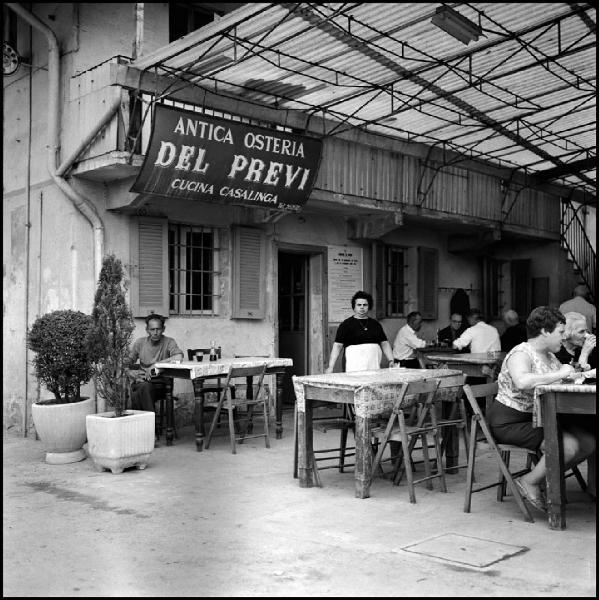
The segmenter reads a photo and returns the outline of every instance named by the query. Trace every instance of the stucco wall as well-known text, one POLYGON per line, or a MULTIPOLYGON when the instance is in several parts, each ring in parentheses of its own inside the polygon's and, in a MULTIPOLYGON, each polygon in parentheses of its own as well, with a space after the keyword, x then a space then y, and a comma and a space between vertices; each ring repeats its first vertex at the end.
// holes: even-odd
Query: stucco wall
MULTIPOLYGON (((47 165, 47 42, 37 31, 33 37, 32 69, 21 69, 14 78, 5 78, 4 91, 3 314, 4 318, 3 389, 4 426, 21 429, 26 406, 38 397, 39 391, 24 344, 27 328, 38 315, 59 308, 73 308, 90 313, 96 285, 93 267, 93 238, 90 224, 48 177, 47 165)), ((182 349, 209 345, 211 338, 221 345, 224 357, 239 354, 271 354, 277 352, 277 301, 276 280, 277 248, 282 244, 324 247, 347 244, 363 247, 364 289, 371 288, 371 243, 348 240, 344 213, 312 212, 309 203, 302 215, 290 215, 261 225, 269 238, 265 281, 267 312, 263 321, 231 319, 231 257, 228 236, 224 237, 221 256, 221 307, 215 317, 169 317, 166 333, 177 340, 182 349)), ((57 33, 61 46, 62 147, 59 162, 89 130, 70 120, 69 86, 71 77, 118 54, 130 56, 135 32, 134 3, 99 4, 83 3, 76 6, 69 4, 33 4, 33 12, 57 33)), ((475 257, 447 252, 447 231, 405 224, 383 237, 385 242, 413 249, 423 246, 439 249, 439 319, 424 323, 423 335, 432 338, 437 327, 448 324, 451 288, 470 290, 471 306, 480 305, 480 277, 475 257)), ((128 197, 131 180, 105 183, 72 178, 71 184, 96 206, 105 228, 104 252, 114 252, 127 266, 131 261, 129 242, 131 216, 106 210, 114 196, 128 197)), ((153 214, 168 214, 170 221, 228 228, 231 223, 257 224, 252 209, 176 201, 151 200, 142 208, 153 214)), ((575 278, 554 242, 548 252, 547 245, 513 249, 513 258, 531 257, 535 276, 550 276, 550 301, 557 305, 568 295, 575 278)), ((168 43, 167 3, 145 3, 144 53, 168 43)), ((384 319, 383 325, 391 341, 404 319, 384 319)), ((417 301, 413 268, 408 275, 408 297, 413 309, 417 301)), ((192 385, 177 381, 175 394, 189 401, 192 385)), ((106 107, 100 105, 88 117, 89 128, 95 124, 106 107)), ((135 336, 145 335, 143 319, 136 319, 135 336)), ((350 206, 345 208, 345 214, 352 217, 350 206)), ((91 386, 85 386, 84 393, 91 393, 91 386)), ((28 35, 29 27, 20 27, 28 35)))

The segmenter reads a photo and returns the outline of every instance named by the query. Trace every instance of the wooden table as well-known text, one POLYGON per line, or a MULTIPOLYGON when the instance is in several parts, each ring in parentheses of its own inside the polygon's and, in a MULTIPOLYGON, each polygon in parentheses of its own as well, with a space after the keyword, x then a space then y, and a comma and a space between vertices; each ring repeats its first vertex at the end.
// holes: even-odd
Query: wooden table
MULTIPOLYGON (((427 348, 422 350, 427 362, 435 368, 453 368, 458 369, 466 375, 472 377, 485 378, 488 383, 495 381, 506 353, 502 352, 476 353, 449 353, 444 350, 440 352, 427 352, 427 348)), ((448 450, 446 460, 446 464, 449 473, 456 473, 458 468, 450 468, 458 464, 457 458, 459 446, 459 441, 454 428, 448 428, 444 435, 445 443, 448 450)), ((492 399, 488 399, 486 403, 491 404, 492 399)), ((490 406, 485 406, 486 412, 490 406)))
POLYGON ((458 369, 468 376, 479 377, 485 377, 489 383, 496 379, 496 375, 506 355, 506 352, 472 353, 444 353, 426 353, 426 359, 438 368, 442 365, 448 368, 453 368, 458 369))
POLYGON ((544 431, 547 490, 548 518, 550 528, 562 530, 566 528, 565 500, 565 481, 563 476, 564 464, 562 440, 557 419, 557 413, 578 414, 596 414, 596 385, 580 384, 553 384, 537 386, 535 390, 535 402, 533 412, 533 418, 543 425, 544 431))
POLYGON ((425 355, 439 353, 456 354, 460 352, 456 349, 448 346, 427 346, 425 347, 416 349, 416 353, 425 355))
MULTIPOLYGON (((203 395, 197 392, 202 388, 204 380, 221 376, 226 377, 230 366, 243 367, 250 367, 266 365, 266 375, 277 374, 277 383, 275 393, 275 417, 276 439, 282 439, 282 400, 279 383, 279 375, 285 373, 285 370, 293 365, 292 359, 288 358, 258 357, 243 357, 241 358, 223 358, 216 361, 182 361, 178 363, 155 363, 156 373, 165 377, 191 380, 194 384, 194 401, 198 409, 198 423, 196 431, 196 447, 198 452, 203 450, 204 437, 203 416, 203 395)), ((174 414, 172 394, 167 388, 166 400, 167 412, 167 422, 166 437, 167 445, 172 445, 174 434, 174 414)), ((248 391, 251 390, 252 380, 248 378, 248 391)))
POLYGON ((292 377, 296 397, 298 424, 298 474, 300 487, 312 487, 315 483, 313 455, 313 435, 312 422, 314 401, 336 403, 353 404, 355 411, 355 497, 360 498, 368 498, 372 471, 371 427, 370 422, 372 417, 389 415, 398 391, 403 383, 453 375, 459 375, 460 371, 445 369, 422 369, 392 368, 356 372, 306 375, 292 377))

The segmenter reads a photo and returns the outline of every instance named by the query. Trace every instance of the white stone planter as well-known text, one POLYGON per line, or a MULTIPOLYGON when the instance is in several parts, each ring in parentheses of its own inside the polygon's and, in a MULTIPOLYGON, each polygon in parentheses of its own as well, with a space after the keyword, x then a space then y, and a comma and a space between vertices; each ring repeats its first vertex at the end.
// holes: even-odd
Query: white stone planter
POLYGON ((87 451, 95 466, 99 470, 108 469, 115 473, 121 473, 126 468, 135 466, 139 469, 144 469, 154 448, 155 434, 155 413, 151 411, 127 410, 126 415, 119 417, 114 417, 114 411, 87 415, 86 419, 88 444, 87 451))
POLYGON ((80 461, 86 458, 85 452, 82 448, 86 440, 86 416, 94 412, 94 401, 89 397, 79 402, 58 404, 32 403, 32 417, 36 431, 46 452, 45 462, 52 464, 66 464, 80 461))

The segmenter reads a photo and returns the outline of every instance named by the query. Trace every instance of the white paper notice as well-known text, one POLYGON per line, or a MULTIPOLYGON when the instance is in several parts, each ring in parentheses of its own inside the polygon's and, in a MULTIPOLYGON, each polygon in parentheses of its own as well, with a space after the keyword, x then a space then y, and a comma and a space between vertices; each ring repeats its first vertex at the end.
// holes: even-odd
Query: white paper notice
POLYGON ((355 246, 328 246, 328 322, 341 322, 353 314, 351 306, 351 298, 355 292, 363 289, 363 263, 362 248, 355 246))

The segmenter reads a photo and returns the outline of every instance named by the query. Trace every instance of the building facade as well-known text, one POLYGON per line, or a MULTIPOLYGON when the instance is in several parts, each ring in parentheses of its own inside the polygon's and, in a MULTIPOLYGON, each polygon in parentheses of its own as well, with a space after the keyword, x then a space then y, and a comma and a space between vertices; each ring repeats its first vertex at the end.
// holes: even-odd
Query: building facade
MULTIPOLYGON (((373 315, 380 319, 391 342, 411 310, 420 310, 425 318, 422 334, 430 339, 449 322, 450 301, 456 290, 465 290, 471 306, 482 308, 489 322, 500 324, 502 310, 514 307, 523 317, 537 304, 559 305, 578 280, 560 245, 560 198, 568 192, 555 184, 516 192, 496 167, 426 147, 354 129, 325 139, 310 195, 299 212, 257 205, 211 193, 184 198, 132 192, 150 145, 154 108, 158 104, 194 113, 201 119, 221 119, 271 131, 274 137, 303 136, 320 140, 321 119, 297 116, 195 87, 157 91, 128 65, 136 58, 166 46, 187 32, 212 22, 223 12, 243 5, 196 5, 196 12, 164 3, 69 3, 20 5, 5 2, 5 32, 24 61, 17 72, 4 77, 4 351, 3 426, 24 432, 31 428, 30 405, 45 393, 37 384, 25 344, 26 331, 36 317, 51 310, 71 308, 90 313, 102 256, 111 251, 124 261, 130 280, 129 298, 136 321, 136 335, 144 335, 144 316, 153 311, 168 316, 166 334, 175 338, 183 350, 216 341, 225 356, 258 354, 293 357, 295 374, 321 372, 326 365, 338 323, 351 314, 350 297, 360 288, 374 295, 373 315)), ((175 395, 190 399, 192 386, 177 381, 175 395)))

